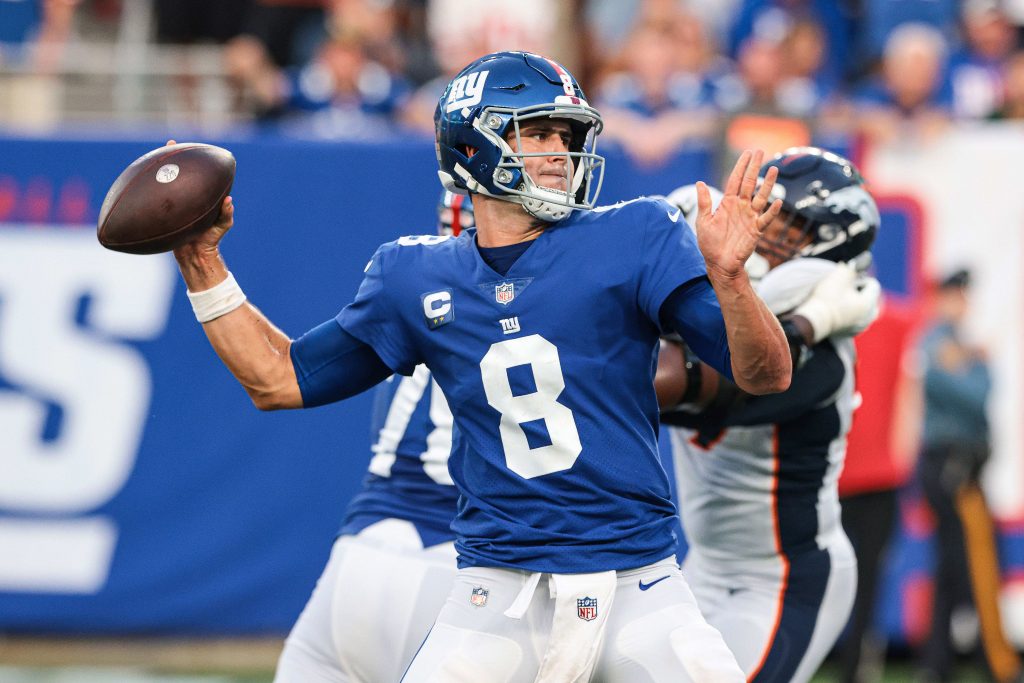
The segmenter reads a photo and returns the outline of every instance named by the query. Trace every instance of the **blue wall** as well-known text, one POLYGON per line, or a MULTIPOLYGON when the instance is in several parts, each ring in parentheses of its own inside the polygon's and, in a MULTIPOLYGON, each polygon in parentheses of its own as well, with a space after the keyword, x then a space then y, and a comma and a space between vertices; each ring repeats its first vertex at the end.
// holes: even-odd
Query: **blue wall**
MULTIPOLYGON (((0 441, 0 448, 38 447, 62 457, 76 408, 55 389, 24 379, 3 355, 3 325, 39 326, 38 335, 65 334, 128 351, 143 358, 152 378, 152 399, 142 414, 141 436, 126 482, 99 504, 80 510, 4 495, 0 486, 0 631, 144 633, 249 633, 286 631, 300 611, 328 555, 345 503, 357 488, 369 458, 369 401, 365 395, 340 404, 306 411, 265 414, 258 412, 213 353, 190 309, 178 276, 166 280, 173 289, 163 331, 140 341, 96 322, 108 295, 86 284, 61 295, 69 300, 65 330, 40 320, 4 317, 5 304, 25 299, 29 288, 48 287, 47 265, 65 243, 79 245, 77 260, 55 267, 80 269, 83 259, 113 271, 93 276, 118 278, 120 290, 133 290, 128 267, 144 263, 174 272, 171 256, 121 256, 104 251, 91 236, 106 188, 129 162, 164 141, 0 139, 0 249, 29 240, 28 258, 40 262, 36 281, 0 284, 0 393, 39 406, 47 417, 29 436, 39 442, 0 441), (99 518, 111 524, 116 537, 112 558, 94 593, 50 587, 21 589, 4 571, 5 565, 40 561, 33 546, 4 544, 4 527, 27 521, 70 522, 99 518)), ((236 225, 222 245, 228 264, 252 301, 292 337, 332 316, 355 294, 365 263, 378 244, 403 234, 433 232, 438 188, 432 144, 420 140, 397 145, 230 141, 219 141, 234 152, 239 163, 234 189, 236 225)), ((632 168, 612 150, 602 199, 611 200, 664 191, 706 175, 710 155, 699 150, 683 153, 659 173, 632 168)), ((0 476, 31 479, 0 449, 0 476)), ((132 429, 114 416, 93 430, 132 429)), ((85 382, 71 370, 57 382, 85 382)), ((53 363, 40 347, 37 367, 53 363)), ((153 306, 141 293, 132 306, 153 306)), ((73 566, 80 557, 61 558, 73 566)))
MULTIPOLYGON (((193 316, 170 255, 139 257, 107 253, 94 240, 95 219, 107 187, 129 161, 162 144, 163 140, 0 139, 0 632, 223 634, 284 633, 296 618, 325 562, 346 502, 358 487, 369 458, 369 396, 309 411, 264 414, 257 411, 215 356, 193 316), (103 444, 124 431, 130 451, 119 456, 126 478, 93 503, 69 503, 66 494, 47 497, 55 477, 83 477, 113 457, 103 444), (134 400, 137 414, 114 407, 127 399, 110 388, 121 386, 88 361, 66 368, 57 348, 83 348, 100 361, 107 351, 153 394, 134 400), (112 534, 113 544, 89 583, 66 578, 88 564, 83 546, 59 542, 66 529, 99 520, 112 534), (146 332, 109 312, 114 297, 123 316, 158 317, 146 332), (54 568, 48 582, 18 575, 23 566, 54 568), (49 546, 19 531, 55 529, 49 546), (84 432, 73 427, 85 407, 95 415, 84 432), (48 467, 70 460, 79 452, 78 470, 69 465, 47 476, 48 467), (139 287, 137 269, 144 266, 153 287, 139 287)), ((273 140, 208 140, 229 147, 239 160, 235 185, 236 225, 222 246, 228 263, 251 300, 292 337, 334 315, 355 293, 365 264, 378 244, 404 234, 433 232, 438 188, 432 143, 421 140, 375 144, 331 144, 273 140)), ((639 169, 612 148, 601 203, 656 193, 702 178, 715 181, 710 152, 686 150, 661 169, 639 169)), ((875 262, 884 287, 895 294, 911 295, 917 214, 887 204, 875 262)), ((928 565, 928 552, 904 534, 890 570, 881 618, 892 635, 902 634, 901 578, 928 565)), ((1024 546, 1019 536, 1003 549, 1024 546)))

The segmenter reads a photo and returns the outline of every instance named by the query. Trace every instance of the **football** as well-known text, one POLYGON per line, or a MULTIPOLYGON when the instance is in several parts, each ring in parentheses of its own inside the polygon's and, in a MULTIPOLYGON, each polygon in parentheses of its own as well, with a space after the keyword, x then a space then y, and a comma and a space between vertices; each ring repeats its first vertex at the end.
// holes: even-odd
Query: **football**
POLYGON ((214 224, 219 216, 221 205, 233 185, 236 162, 230 151, 216 146, 199 143, 177 143, 151 151, 133 162, 123 171, 110 188, 101 207, 97 229, 98 240, 106 249, 135 254, 152 254, 169 251, 184 244, 214 224))

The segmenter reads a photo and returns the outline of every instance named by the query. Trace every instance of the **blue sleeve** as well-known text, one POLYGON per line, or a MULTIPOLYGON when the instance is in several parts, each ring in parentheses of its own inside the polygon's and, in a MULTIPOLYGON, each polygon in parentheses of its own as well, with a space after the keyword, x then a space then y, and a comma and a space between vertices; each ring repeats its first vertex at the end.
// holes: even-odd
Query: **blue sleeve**
POLYGON ((711 285, 706 276, 701 276, 676 288, 665 300, 660 311, 661 325, 678 333, 700 360, 733 381, 731 360, 724 320, 718 300, 711 285))
POLYGON ((389 260, 393 256, 394 242, 381 246, 367 265, 364 278, 355 300, 341 311, 336 317, 336 322, 350 334, 372 348, 381 359, 395 372, 405 375, 412 375, 416 365, 422 362, 414 345, 411 332, 407 328, 385 282, 385 275, 389 260))
POLYGON ((371 388, 391 375, 392 371, 380 358, 373 349, 348 333, 334 320, 329 320, 306 333, 291 345, 290 354, 298 381, 303 401, 303 408, 315 407, 347 398, 371 388))
POLYGON ((662 305, 668 296, 681 285, 707 275, 704 260, 698 248, 694 232, 681 216, 681 211, 661 198, 657 200, 638 202, 637 215, 644 223, 639 226, 640 242, 640 280, 638 288, 638 302, 651 321, 660 326, 662 305))

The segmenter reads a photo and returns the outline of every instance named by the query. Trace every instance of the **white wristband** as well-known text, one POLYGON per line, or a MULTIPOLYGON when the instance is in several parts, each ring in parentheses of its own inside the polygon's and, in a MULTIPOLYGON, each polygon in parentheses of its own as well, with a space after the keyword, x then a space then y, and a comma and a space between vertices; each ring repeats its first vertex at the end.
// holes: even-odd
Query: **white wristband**
POLYGON ((834 321, 834 314, 828 303, 812 297, 792 311, 794 315, 799 315, 807 319, 813 330, 813 340, 815 344, 828 337, 833 333, 834 321))
POLYGON ((232 273, 228 272, 227 278, 212 288, 198 292, 187 291, 187 295, 197 319, 200 323, 205 323, 220 317, 240 307, 246 300, 246 296, 239 286, 232 273))

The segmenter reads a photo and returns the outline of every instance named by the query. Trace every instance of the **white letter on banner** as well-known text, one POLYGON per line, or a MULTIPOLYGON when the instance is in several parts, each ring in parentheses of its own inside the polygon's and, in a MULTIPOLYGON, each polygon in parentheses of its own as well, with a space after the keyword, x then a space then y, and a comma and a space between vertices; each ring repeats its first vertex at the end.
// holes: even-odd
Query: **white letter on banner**
POLYGON ((43 513, 47 520, 0 519, 0 589, 75 592, 99 590, 106 578, 117 535, 112 521, 102 517, 74 517, 108 502, 123 486, 134 466, 152 393, 151 373, 142 355, 118 339, 149 339, 158 336, 166 326, 175 280, 173 265, 168 257, 136 257, 100 249, 90 228, 32 230, 0 225, 0 378, 11 387, 0 388, 0 508, 20 513, 43 513), (61 408, 59 431, 51 441, 43 439, 48 404, 61 408), (52 548, 75 548, 32 582, 29 568, 45 566, 52 548), (81 326, 75 320, 83 295, 91 299, 81 326))

